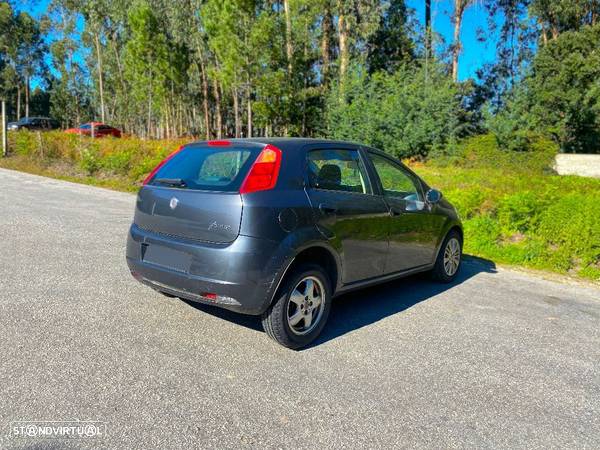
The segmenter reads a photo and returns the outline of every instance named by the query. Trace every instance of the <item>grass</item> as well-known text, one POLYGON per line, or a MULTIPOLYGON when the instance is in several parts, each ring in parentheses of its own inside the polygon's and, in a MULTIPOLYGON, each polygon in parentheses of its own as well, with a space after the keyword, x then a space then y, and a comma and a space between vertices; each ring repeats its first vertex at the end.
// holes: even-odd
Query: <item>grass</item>
MULTIPOLYGON (((483 135, 466 140, 426 163, 414 162, 409 165, 431 185, 440 189, 459 211, 465 227, 465 252, 500 263, 550 271, 600 281, 600 180, 554 174, 549 168, 556 150, 555 145, 542 139, 535 140, 529 152, 500 151, 493 136, 483 135)), ((93 140, 58 132, 40 133, 19 132, 10 134, 10 147, 13 151, 10 157, 0 159, 0 166, 46 176, 135 193, 143 177, 162 159, 186 140, 146 141, 135 138, 93 140)))
POLYGON ((422 164, 413 164, 413 169, 431 185, 440 189, 459 211, 465 227, 465 252, 501 263, 551 271, 600 281, 600 180, 573 176, 559 176, 549 170, 555 150, 550 142, 526 152, 507 152, 498 149, 492 136, 480 136, 466 141, 452 158, 442 158, 422 164))

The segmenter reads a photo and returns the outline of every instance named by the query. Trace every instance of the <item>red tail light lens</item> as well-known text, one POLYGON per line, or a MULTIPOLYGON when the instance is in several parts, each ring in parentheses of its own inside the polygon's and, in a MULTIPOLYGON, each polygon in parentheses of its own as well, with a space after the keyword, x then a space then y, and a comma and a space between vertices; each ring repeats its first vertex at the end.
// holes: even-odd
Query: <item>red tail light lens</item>
POLYGON ((240 189, 240 194, 246 194, 254 192, 273 189, 275 187, 280 169, 282 154, 281 150, 271 145, 267 145, 261 152, 252 166, 240 189))
POLYGON ((209 146, 224 147, 231 146, 231 142, 226 140, 211 140, 213 141, 208 141, 207 145, 209 146))
POLYGON ((170 154, 164 159, 151 171, 147 177, 143 180, 142 185, 147 185, 150 181, 154 176, 160 169, 162 167, 172 158, 178 153, 183 150, 185 147, 186 146, 181 146, 176 150, 170 154))

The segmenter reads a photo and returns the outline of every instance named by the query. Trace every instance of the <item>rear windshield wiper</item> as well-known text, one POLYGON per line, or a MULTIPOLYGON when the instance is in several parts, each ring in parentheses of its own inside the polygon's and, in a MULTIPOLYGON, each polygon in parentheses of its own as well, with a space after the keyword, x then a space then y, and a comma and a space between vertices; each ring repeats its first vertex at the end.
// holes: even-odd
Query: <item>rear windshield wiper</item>
POLYGON ((186 183, 183 179, 179 178, 158 178, 154 180, 154 181, 161 184, 178 187, 187 187, 186 183))

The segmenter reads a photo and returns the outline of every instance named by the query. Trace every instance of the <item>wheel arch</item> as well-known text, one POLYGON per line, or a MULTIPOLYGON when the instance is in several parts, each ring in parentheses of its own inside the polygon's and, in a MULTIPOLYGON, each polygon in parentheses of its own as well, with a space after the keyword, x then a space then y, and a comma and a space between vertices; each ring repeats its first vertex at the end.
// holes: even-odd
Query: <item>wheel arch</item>
POLYGON ((434 258, 436 258, 440 251, 443 243, 446 238, 450 232, 454 231, 458 232, 461 238, 461 241, 464 245, 464 233, 463 229, 462 224, 459 220, 448 220, 443 228, 443 232, 439 236, 434 255, 434 258))
POLYGON ((321 266, 324 270, 329 279, 332 296, 339 287, 341 268, 341 262, 335 252, 322 243, 312 243, 297 250, 280 276, 276 287, 273 291, 269 304, 273 302, 276 297, 279 287, 288 274, 292 273, 294 269, 304 264, 311 263, 321 266))

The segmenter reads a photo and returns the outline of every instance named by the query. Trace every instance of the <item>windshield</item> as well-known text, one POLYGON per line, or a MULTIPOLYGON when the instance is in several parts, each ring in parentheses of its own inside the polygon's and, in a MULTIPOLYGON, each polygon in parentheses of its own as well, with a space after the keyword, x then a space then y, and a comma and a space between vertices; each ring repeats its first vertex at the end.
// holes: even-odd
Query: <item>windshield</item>
POLYGON ((244 177, 260 149, 229 147, 225 148, 205 147, 187 147, 178 153, 161 168, 153 178, 149 184, 157 186, 175 186, 180 188, 199 190, 233 192, 239 190, 244 177))

